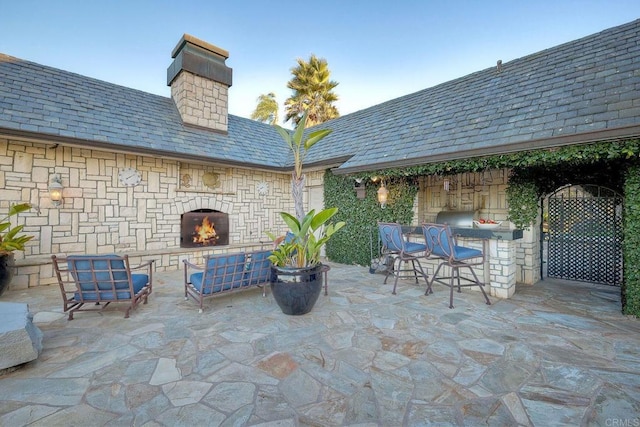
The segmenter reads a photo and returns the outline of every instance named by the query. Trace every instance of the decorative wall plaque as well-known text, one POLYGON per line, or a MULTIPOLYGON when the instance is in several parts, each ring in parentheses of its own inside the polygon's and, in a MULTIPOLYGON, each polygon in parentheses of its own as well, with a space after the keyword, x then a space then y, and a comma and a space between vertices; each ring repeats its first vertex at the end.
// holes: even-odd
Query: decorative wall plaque
POLYGON ((203 175, 202 180, 203 184, 207 187, 211 189, 214 189, 219 187, 220 185, 220 181, 219 174, 211 172, 207 172, 203 175))

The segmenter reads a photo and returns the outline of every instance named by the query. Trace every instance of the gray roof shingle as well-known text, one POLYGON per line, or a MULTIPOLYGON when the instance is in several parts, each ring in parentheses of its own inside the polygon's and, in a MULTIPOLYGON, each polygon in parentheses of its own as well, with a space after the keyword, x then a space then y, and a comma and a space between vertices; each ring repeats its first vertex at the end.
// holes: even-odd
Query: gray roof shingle
POLYGON ((0 130, 24 131, 86 142, 88 146, 97 142, 116 149, 162 153, 171 156, 277 169, 288 167, 291 161, 284 150, 285 146, 279 134, 269 125, 240 117, 229 115, 228 135, 183 124, 172 99, 151 94, 0 54, 0 130))
MULTIPOLYGON (((332 120, 316 128, 333 128, 333 133, 310 151, 305 163, 342 164, 337 170, 343 173, 422 164, 437 161, 614 138, 640 135, 640 19, 602 32, 502 64, 501 73, 493 67, 332 120)), ((161 154, 174 157, 281 170, 291 166, 292 156, 276 131, 269 125, 230 115, 227 135, 182 124, 178 111, 171 99, 120 86, 0 54, 0 133, 41 134, 53 140, 69 139, 92 146, 161 154)))
POLYGON ((347 153, 355 155, 338 169, 344 172, 381 169, 390 166, 423 164, 436 161, 518 150, 538 144, 547 146, 558 145, 560 136, 570 143, 586 142, 605 131, 633 126, 610 134, 640 134, 640 19, 624 25, 502 64, 502 72, 493 67, 344 116, 321 125, 335 130, 308 160, 317 160, 347 153))

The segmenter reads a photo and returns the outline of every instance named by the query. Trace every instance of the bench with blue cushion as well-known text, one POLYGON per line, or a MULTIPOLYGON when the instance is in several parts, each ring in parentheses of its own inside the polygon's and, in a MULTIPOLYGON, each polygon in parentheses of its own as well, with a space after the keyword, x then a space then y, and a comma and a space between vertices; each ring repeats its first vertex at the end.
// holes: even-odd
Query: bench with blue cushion
POLYGON ((258 250, 260 251, 206 255, 203 267, 183 259, 184 267, 185 301, 191 297, 199 303, 199 312, 202 314, 204 299, 231 292, 257 287, 263 287, 263 296, 266 296, 266 287, 270 282, 270 271, 271 263, 268 258, 272 250, 258 250))
POLYGON ((65 257, 52 256, 53 265, 63 298, 63 312, 68 312, 69 320, 73 319, 74 313, 78 311, 92 311, 105 309, 111 302, 126 303, 125 318, 129 317, 130 311, 140 303, 146 304, 148 297, 152 291, 152 272, 153 260, 148 261, 136 267, 131 268, 127 254, 123 256, 112 254, 108 255, 72 255, 65 257), (133 270, 146 270, 146 274, 132 274, 133 270), (84 306, 91 303, 91 307, 84 306))

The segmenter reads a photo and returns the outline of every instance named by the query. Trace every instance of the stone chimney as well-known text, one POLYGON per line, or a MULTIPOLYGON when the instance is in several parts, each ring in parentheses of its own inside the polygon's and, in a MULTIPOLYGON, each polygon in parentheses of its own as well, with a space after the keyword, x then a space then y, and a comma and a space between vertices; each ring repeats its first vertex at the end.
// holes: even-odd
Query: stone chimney
POLYGON ((226 133, 228 128, 228 89, 232 83, 232 69, 226 66, 225 61, 229 56, 229 52, 187 34, 184 34, 172 53, 173 62, 167 71, 167 83, 171 88, 171 95, 184 123, 198 126, 226 133))

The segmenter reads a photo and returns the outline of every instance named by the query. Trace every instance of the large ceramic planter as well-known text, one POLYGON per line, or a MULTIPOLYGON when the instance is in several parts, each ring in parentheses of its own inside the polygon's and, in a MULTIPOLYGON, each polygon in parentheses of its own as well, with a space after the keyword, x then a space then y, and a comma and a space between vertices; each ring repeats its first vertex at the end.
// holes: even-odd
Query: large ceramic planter
POLYGON ((13 253, 0 255, 0 297, 8 287, 13 277, 14 264, 14 260, 13 253))
POLYGON ((323 276, 321 273, 322 264, 315 265, 317 266, 302 268, 281 267, 271 266, 271 291, 273 296, 283 313, 290 315, 302 315, 310 312, 317 300, 322 289, 323 281, 323 276))

